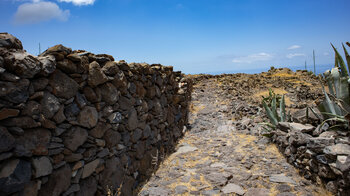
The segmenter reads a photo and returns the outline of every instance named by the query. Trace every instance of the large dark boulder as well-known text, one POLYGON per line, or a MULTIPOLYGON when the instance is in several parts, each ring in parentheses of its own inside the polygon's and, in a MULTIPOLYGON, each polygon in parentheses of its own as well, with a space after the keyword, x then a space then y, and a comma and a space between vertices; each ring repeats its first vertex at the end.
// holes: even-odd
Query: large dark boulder
POLYGON ((9 70, 22 78, 32 78, 37 74, 41 72, 42 66, 41 62, 35 57, 24 51, 18 51, 14 52, 9 54, 10 55, 5 56, 5 68, 9 70))
POLYGON ((23 48, 21 41, 12 35, 8 33, 0 33, 0 47, 3 47, 9 49, 18 49, 22 50, 23 48))
POLYGON ((9 133, 5 127, 0 127, 0 153, 8 151, 12 149, 15 145, 15 140, 13 136, 9 133))
POLYGON ((71 78, 62 72, 58 70, 56 70, 51 76, 49 82, 50 85, 53 89, 53 94, 61 98, 69 99, 74 96, 75 96, 78 91, 79 86, 77 82, 76 82, 71 78))
POLYGON ((30 162, 24 160, 18 159, 10 159, 12 160, 8 160, 0 165, 0 195, 9 195, 9 194, 17 192, 23 189, 25 184, 29 182, 31 177, 31 166, 30 162))
POLYGON ((52 175, 50 175, 48 182, 42 188, 39 193, 40 196, 45 196, 49 195, 54 196, 58 196, 69 188, 71 181, 71 167, 70 169, 69 165, 65 165, 65 166, 53 172, 52 175))

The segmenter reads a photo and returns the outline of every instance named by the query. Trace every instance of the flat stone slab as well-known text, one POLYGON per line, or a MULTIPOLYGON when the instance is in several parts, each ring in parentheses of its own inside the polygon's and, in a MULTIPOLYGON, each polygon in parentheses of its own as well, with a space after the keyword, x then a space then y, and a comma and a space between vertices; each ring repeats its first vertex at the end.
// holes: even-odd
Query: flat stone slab
POLYGON ((262 188, 250 188, 250 190, 249 188, 244 196, 269 196, 270 192, 268 189, 262 188))
POLYGON ((289 183, 297 185, 295 184, 297 184, 293 179, 282 174, 279 174, 275 175, 271 175, 269 178, 269 179, 271 182, 284 183, 289 183))
POLYGON ((210 165, 210 167, 217 168, 223 168, 227 167, 226 164, 225 164, 221 162, 216 162, 218 163, 214 163, 210 165))
POLYGON ((185 146, 181 146, 174 154, 174 155, 178 155, 184 153, 192 152, 197 150, 198 148, 187 145, 185 146))
POLYGON ((228 184, 221 190, 224 194, 235 193, 239 195, 243 195, 245 192, 245 190, 243 188, 236 184, 231 183, 229 184, 228 184))
POLYGON ((290 128, 292 131, 306 133, 314 130, 315 128, 314 126, 310 125, 306 125, 298 123, 289 123, 290 128))
POLYGON ((146 190, 144 194, 141 195, 157 196, 160 196, 169 195, 169 191, 163 188, 159 187, 150 187, 147 191, 146 190))
POLYGON ((350 155, 350 145, 346 144, 337 144, 332 146, 328 146, 322 151, 326 154, 335 155, 350 155))

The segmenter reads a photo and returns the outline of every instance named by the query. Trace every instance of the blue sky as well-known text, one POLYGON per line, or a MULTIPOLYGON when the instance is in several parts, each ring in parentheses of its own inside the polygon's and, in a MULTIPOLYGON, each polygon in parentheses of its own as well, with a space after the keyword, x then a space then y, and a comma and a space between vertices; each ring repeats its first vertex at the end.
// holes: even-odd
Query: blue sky
POLYGON ((312 50, 315 49, 317 65, 331 65, 334 60, 334 54, 331 49, 330 42, 340 49, 342 42, 350 41, 350 0, 344 0, 44 0, 0 0, 0 32, 8 32, 19 38, 28 52, 37 55, 39 41, 43 50, 59 43, 74 49, 82 49, 96 53, 105 53, 113 55, 118 60, 125 60, 129 62, 138 62, 157 63, 174 66, 174 70, 180 70, 186 73, 214 73, 243 71, 247 72, 258 69, 267 69, 271 66, 280 67, 303 66, 306 59, 308 65, 312 65, 312 50))

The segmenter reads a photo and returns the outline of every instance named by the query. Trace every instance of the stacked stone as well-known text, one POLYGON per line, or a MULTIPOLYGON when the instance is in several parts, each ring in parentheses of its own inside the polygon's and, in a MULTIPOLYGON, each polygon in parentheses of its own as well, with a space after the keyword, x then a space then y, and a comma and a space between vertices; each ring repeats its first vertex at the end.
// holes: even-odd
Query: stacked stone
POLYGON ((305 178, 310 179, 320 184, 325 184, 327 189, 331 192, 338 195, 350 195, 350 141, 349 132, 340 129, 336 130, 330 130, 328 124, 326 123, 315 128, 311 125, 306 125, 295 123, 280 122, 278 130, 274 132, 272 139, 277 144, 281 151, 287 158, 289 163, 298 168, 300 172, 305 178))
POLYGON ((125 195, 133 195, 136 188, 152 174, 162 157, 173 149, 177 140, 182 134, 187 121, 187 112, 192 83, 179 72, 174 72, 172 67, 133 63, 129 64, 124 61, 115 61, 111 55, 97 55, 84 51, 73 51, 69 48, 59 45, 50 48, 37 57, 27 53, 18 39, 7 33, 0 33, 0 195, 106 195, 108 190, 117 191, 125 195))

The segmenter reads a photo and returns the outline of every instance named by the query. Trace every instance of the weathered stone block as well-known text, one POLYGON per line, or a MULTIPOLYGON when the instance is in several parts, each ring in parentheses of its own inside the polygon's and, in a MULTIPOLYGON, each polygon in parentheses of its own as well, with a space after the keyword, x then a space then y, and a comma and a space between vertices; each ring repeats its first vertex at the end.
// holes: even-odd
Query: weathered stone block
POLYGON ((95 107, 87 106, 85 107, 84 107, 82 111, 79 113, 78 117, 78 121, 81 126, 88 128, 92 128, 96 126, 98 119, 98 115, 97 111, 95 107))

